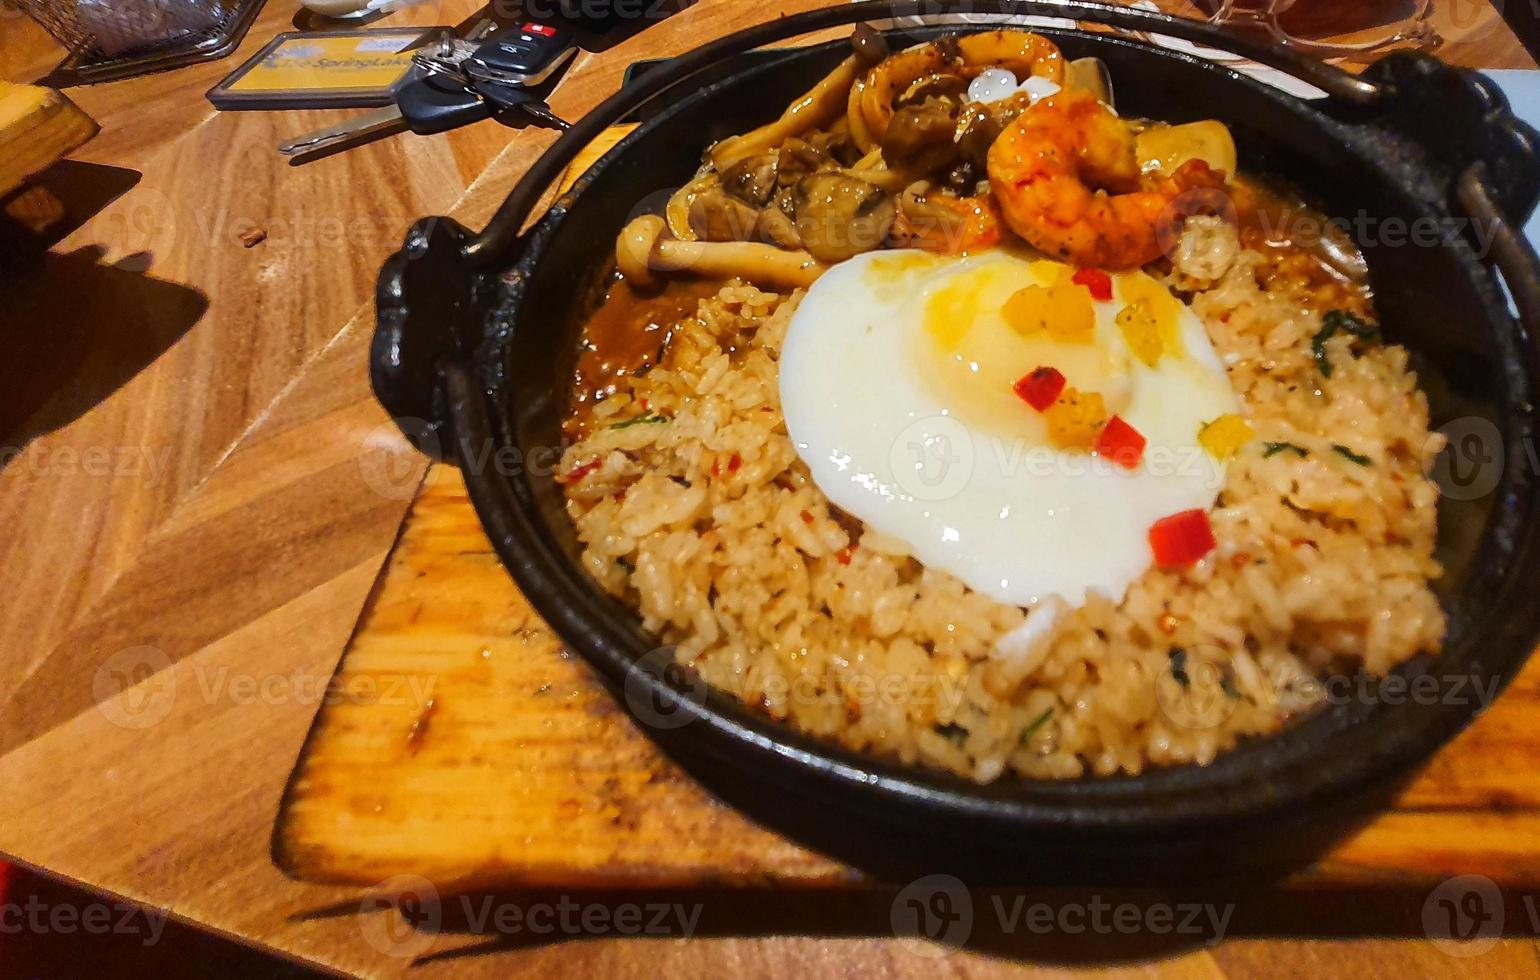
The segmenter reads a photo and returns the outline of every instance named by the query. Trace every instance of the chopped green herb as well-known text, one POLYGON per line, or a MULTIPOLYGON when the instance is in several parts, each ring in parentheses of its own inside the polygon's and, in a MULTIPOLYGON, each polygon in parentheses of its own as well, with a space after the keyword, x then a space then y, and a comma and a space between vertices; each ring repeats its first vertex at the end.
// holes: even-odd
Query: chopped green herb
POLYGON ((1314 356, 1323 376, 1331 377, 1333 369, 1326 351, 1325 343, 1339 332, 1345 332, 1359 339, 1370 340, 1378 336, 1377 329, 1355 315, 1342 310, 1330 310, 1323 317, 1323 326, 1312 339, 1311 344, 1314 356))
POLYGON ((954 723, 949 723, 936 727, 935 731, 943 737, 956 744, 960 744, 966 740, 969 734, 967 729, 954 723))
POLYGON ((665 417, 649 412, 640 416, 610 425, 609 428, 617 430, 624 429, 637 425, 666 423, 671 420, 665 417))
POLYGON ((1339 444, 1333 444, 1332 450, 1352 462, 1360 466, 1367 466, 1371 465, 1372 461, 1370 457, 1356 453, 1350 449, 1339 444))
POLYGON ((1302 458, 1309 456, 1309 450, 1289 442, 1269 442, 1264 445, 1263 458, 1269 458, 1286 451, 1291 452, 1302 458))
POLYGON ((1054 708, 1049 708, 1042 714, 1025 727, 1020 737, 1020 743, 1025 746, 1029 741, 1050 719, 1054 712, 1054 708))
POLYGON ((1233 700, 1239 700, 1240 694, 1234 676, 1227 670, 1221 678, 1221 687, 1225 694, 1233 700))
POLYGON ((1185 649, 1179 648, 1173 648, 1169 653, 1171 674, 1178 684, 1185 689, 1190 686, 1190 679, 1186 671, 1187 653, 1185 649))

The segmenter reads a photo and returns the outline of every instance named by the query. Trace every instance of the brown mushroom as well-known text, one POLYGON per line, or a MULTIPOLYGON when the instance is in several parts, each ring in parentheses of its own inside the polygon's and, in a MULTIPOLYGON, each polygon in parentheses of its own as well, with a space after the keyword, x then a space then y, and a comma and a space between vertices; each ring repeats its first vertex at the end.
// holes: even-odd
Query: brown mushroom
POLYGON ((821 172, 804 177, 795 187, 796 228, 800 239, 807 251, 820 262, 837 262, 879 247, 886 238, 896 216, 896 206, 891 195, 867 181, 840 172, 821 172))
POLYGON ((721 183, 726 192, 740 200, 757 208, 765 206, 776 189, 779 164, 778 156, 772 153, 758 155, 739 161, 722 174, 721 183))
POLYGON ((989 149, 1009 125, 1030 106, 1030 97, 1023 92, 1001 101, 985 104, 971 104, 965 107, 958 118, 955 139, 961 158, 972 163, 981 170, 986 166, 989 149))
POLYGON ((779 181, 782 186, 791 186, 796 184, 803 176, 820 171, 838 168, 838 161, 812 143, 798 138, 788 139, 778 150, 778 167, 779 181))
POLYGON ((848 105, 848 93, 866 65, 854 54, 847 58, 812 89, 788 107, 779 119, 748 133, 723 140, 710 149, 710 159, 719 171, 724 171, 743 158, 764 153, 787 140, 833 123, 848 105))
POLYGON ((752 239, 759 221, 759 212, 721 189, 715 188, 698 193, 689 204, 689 226, 698 239, 714 242, 743 241, 752 239))
POLYGON ((803 245, 795 224, 782 210, 776 207, 766 207, 759 215, 756 236, 759 240, 768 242, 789 250, 801 250, 803 245))
POLYGON ((929 173, 949 168, 958 158, 959 152, 956 140, 958 126, 952 107, 939 100, 931 100, 922 104, 902 107, 895 113, 881 142, 883 158, 893 168, 918 173, 929 173))
POLYGON ((899 97, 895 102, 895 108, 923 104, 933 99, 944 102, 953 107, 959 107, 967 101, 968 80, 959 75, 946 72, 938 72, 923 76, 912 84, 899 97))
POLYGON ((826 269, 806 252, 786 250, 756 242, 686 242, 663 237, 667 226, 661 217, 648 215, 635 219, 622 232, 617 242, 617 261, 621 273, 632 286, 644 290, 655 288, 662 283, 659 274, 680 272, 713 279, 739 278, 774 290, 809 287, 826 269))
POLYGON ((886 36, 865 22, 856 25, 850 41, 852 49, 858 59, 866 65, 873 66, 884 60, 891 53, 886 36))

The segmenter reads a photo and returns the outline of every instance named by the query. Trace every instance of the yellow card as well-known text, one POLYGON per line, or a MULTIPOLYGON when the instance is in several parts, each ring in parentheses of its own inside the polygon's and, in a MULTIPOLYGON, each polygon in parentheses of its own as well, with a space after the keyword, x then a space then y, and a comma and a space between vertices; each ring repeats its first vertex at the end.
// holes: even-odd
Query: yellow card
POLYGON ((413 56, 426 38, 441 29, 400 28, 317 33, 286 33, 279 36, 208 94, 219 108, 296 108, 389 103, 392 87, 411 69, 413 56))
POLYGON ((407 50, 419 34, 409 37, 314 37, 298 38, 279 46, 230 87, 232 91, 359 88, 377 88, 389 86, 402 76, 412 63, 412 51, 407 50))

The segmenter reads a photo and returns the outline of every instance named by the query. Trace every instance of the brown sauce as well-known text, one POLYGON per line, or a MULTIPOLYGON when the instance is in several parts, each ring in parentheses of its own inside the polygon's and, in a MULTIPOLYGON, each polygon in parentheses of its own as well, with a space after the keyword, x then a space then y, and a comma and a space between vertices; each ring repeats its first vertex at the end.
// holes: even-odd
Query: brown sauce
POLYGON ((1330 222, 1325 214, 1303 202, 1298 195, 1271 182, 1241 174, 1232 185, 1241 247, 1263 255, 1268 282, 1304 287, 1319 300, 1322 309, 1345 309, 1358 315, 1372 314, 1372 297, 1366 282, 1357 281, 1339 265, 1344 254, 1363 260, 1349 233, 1330 222))
POLYGON ((586 324, 576 370, 571 412, 565 426, 568 437, 579 439, 586 435, 594 406, 617 392, 622 379, 644 373, 662 360, 670 340, 673 325, 695 313, 701 301, 720 292, 721 282, 689 278, 668 279, 659 293, 649 295, 636 291, 626 280, 617 280, 586 324))

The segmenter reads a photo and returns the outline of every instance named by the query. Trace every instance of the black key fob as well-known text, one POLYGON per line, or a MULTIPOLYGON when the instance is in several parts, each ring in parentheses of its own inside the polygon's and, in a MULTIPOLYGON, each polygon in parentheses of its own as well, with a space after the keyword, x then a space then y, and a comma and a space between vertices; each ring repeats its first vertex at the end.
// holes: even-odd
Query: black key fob
POLYGON ((485 67, 498 83, 536 87, 547 80, 577 53, 576 39, 568 29, 548 24, 528 22, 500 32, 474 52, 470 57, 485 67))
POLYGON ((405 83, 396 93, 398 108, 411 131, 419 135, 434 135, 491 117, 495 109, 475 93, 440 76, 430 76, 405 83))

